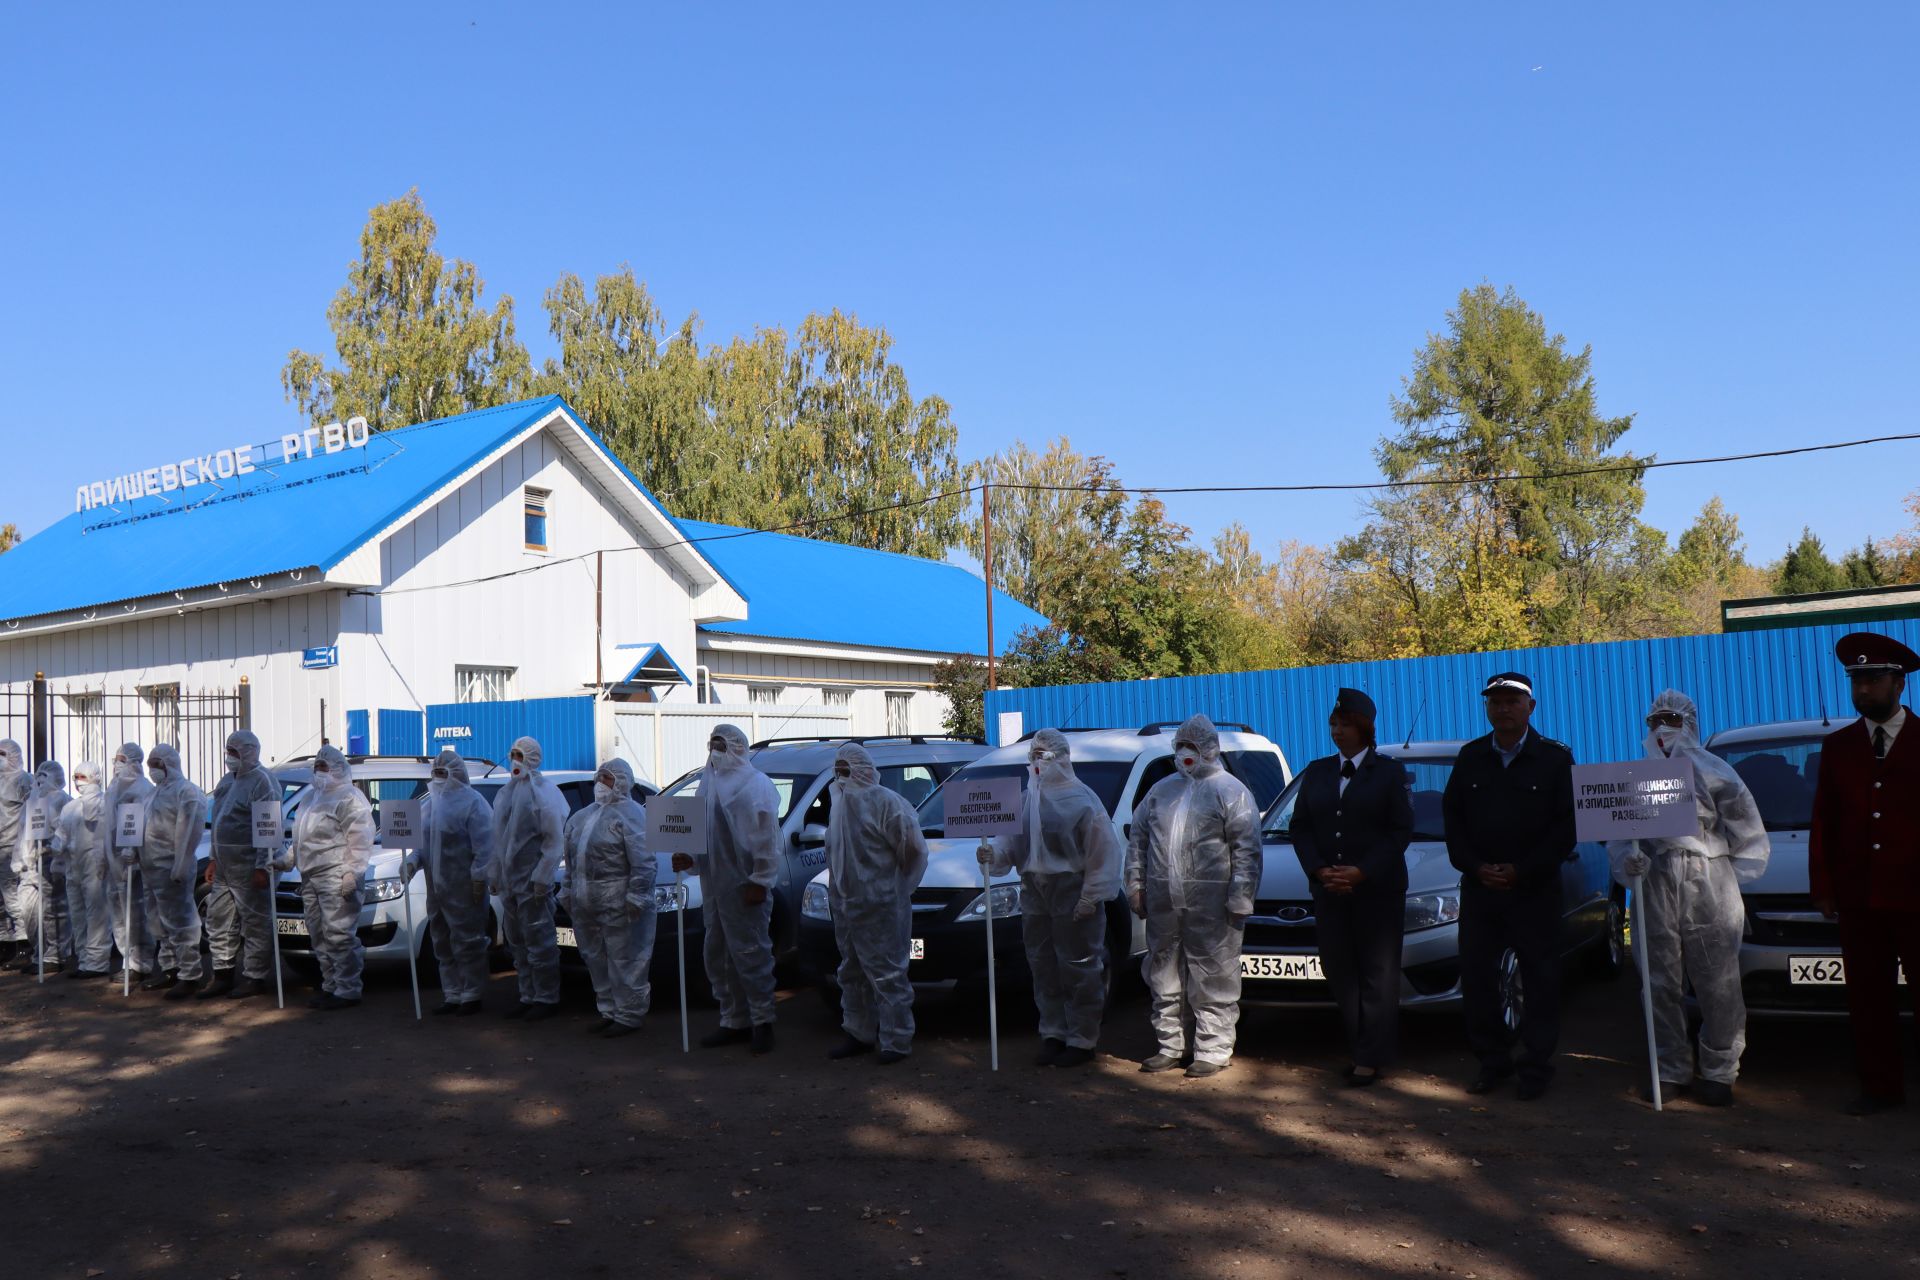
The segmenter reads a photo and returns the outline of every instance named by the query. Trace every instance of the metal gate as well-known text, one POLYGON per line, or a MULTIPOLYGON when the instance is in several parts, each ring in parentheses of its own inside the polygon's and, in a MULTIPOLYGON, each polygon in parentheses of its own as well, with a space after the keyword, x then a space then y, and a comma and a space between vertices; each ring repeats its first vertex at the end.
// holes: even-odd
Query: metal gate
POLYGON ((129 741, 149 750, 160 743, 176 747, 189 777, 214 778, 222 772, 225 740, 232 731, 250 727, 251 688, 243 677, 238 689, 230 692, 183 689, 177 682, 158 683, 129 690, 108 690, 79 683, 53 682, 40 675, 28 684, 0 686, 0 735, 20 742, 31 766, 52 758, 70 770, 85 760, 106 767, 115 751, 129 741))

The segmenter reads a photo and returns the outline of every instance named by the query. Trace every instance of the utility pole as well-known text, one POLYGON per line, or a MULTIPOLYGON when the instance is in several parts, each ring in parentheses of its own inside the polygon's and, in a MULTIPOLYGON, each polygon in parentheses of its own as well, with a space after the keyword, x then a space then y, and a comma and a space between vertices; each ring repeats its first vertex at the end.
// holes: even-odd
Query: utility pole
POLYGON ((993 607, 994 601, 990 494, 991 485, 982 485, 983 527, 983 566, 986 589, 986 641, 987 687, 989 691, 997 687, 996 650, 994 642, 993 607))

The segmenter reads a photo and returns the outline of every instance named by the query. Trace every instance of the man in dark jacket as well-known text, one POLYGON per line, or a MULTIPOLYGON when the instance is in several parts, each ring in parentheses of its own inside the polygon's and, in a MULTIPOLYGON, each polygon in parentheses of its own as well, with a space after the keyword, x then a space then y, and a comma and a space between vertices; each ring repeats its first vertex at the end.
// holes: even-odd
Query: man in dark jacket
POLYGON ((1517 959, 1524 1003, 1519 1028, 1518 1097, 1528 1101, 1544 1095, 1553 1074, 1552 1058, 1559 1032, 1562 911, 1561 864, 1573 857, 1576 844, 1570 749, 1531 730, 1530 719, 1536 704, 1526 676, 1509 671, 1491 677, 1482 692, 1492 733, 1463 745, 1451 772, 1443 801, 1449 859, 1462 874, 1460 937, 1461 986, 1470 1046, 1481 1064, 1468 1092, 1484 1095, 1517 1071, 1502 1013, 1500 958, 1511 948, 1517 959))
POLYGON ((1823 743, 1809 839, 1810 892, 1815 904, 1829 918, 1838 917, 1849 1013, 1861 1093, 1847 1110, 1864 1116, 1902 1104, 1906 1094, 1899 1042, 1898 973, 1903 962, 1910 981, 1920 981, 1920 732, 1902 701, 1906 673, 1920 668, 1920 655, 1887 635, 1857 632, 1840 639, 1835 650, 1850 676, 1853 705, 1862 717, 1829 735, 1823 743))

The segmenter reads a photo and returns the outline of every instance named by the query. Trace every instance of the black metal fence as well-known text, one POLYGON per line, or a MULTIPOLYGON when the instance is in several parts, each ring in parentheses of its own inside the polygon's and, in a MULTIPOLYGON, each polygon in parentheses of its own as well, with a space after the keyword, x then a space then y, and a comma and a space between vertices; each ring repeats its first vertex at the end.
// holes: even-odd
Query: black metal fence
POLYGON ((180 751, 186 774, 194 778, 215 778, 222 772, 225 740, 232 731, 250 727, 251 690, 244 678, 234 691, 189 690, 176 683, 158 683, 129 690, 98 688, 37 676, 30 683, 0 686, 0 735, 20 742, 31 766, 51 758, 71 769, 85 760, 107 767, 119 746, 133 741, 146 750, 163 743, 180 751))

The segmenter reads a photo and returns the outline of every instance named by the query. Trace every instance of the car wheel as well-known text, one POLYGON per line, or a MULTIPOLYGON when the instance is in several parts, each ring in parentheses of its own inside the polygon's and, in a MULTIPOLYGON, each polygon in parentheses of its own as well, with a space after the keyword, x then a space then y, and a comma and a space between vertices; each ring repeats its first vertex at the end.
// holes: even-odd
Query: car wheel
POLYGON ((1589 953, 1588 969, 1592 977, 1602 980, 1612 980, 1625 968, 1626 953, 1625 926, 1625 911, 1617 899, 1609 898, 1602 936, 1595 941, 1589 953))
POLYGON ((1517 1035, 1524 1015, 1525 1000, 1520 962, 1516 951, 1509 947, 1502 952, 1497 965, 1497 988, 1502 1022, 1509 1036, 1517 1035))

